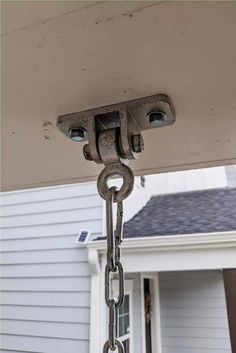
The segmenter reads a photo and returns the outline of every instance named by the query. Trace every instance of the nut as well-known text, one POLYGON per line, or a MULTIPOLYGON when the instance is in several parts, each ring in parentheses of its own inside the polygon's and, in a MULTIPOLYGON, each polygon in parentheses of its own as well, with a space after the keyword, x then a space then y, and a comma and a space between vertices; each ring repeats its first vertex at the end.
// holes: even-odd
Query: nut
POLYGON ((81 141, 86 137, 87 133, 85 129, 81 127, 74 127, 69 130, 70 138, 74 141, 79 142, 81 141))
POLYGON ((137 135, 132 136, 132 147, 134 152, 139 153, 143 151, 144 149, 144 142, 141 134, 137 135))
POLYGON ((165 112, 162 111, 157 109, 153 109, 153 110, 146 114, 146 118, 151 126, 161 126, 165 121, 167 117, 165 112))
POLYGON ((92 161, 93 159, 90 152, 89 144, 85 144, 87 145, 84 145, 83 149, 83 153, 86 160, 92 161))

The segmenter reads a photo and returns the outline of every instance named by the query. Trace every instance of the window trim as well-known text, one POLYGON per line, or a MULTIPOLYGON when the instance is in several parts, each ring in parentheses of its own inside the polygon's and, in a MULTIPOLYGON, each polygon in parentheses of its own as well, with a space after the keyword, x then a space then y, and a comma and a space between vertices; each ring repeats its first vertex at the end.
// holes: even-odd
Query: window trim
POLYGON ((153 272, 145 273, 144 271, 141 275, 141 315, 142 337, 142 353, 146 353, 146 342, 145 325, 145 321, 144 298, 144 279, 148 279, 152 280, 151 292, 153 311, 152 331, 151 332, 153 340, 152 341, 152 353, 162 353, 161 332, 161 328, 160 305, 159 282, 158 272, 151 273, 153 272))
MULTIPOLYGON (((129 295, 129 305, 130 331, 129 333, 121 337, 122 341, 122 342, 129 338, 130 340, 130 353, 134 353, 134 347, 133 340, 134 336, 133 327, 133 280, 125 280, 125 290, 124 294, 127 295, 129 295)), ((118 291, 118 287, 119 285, 118 280, 112 280, 112 290, 114 291, 118 291)))

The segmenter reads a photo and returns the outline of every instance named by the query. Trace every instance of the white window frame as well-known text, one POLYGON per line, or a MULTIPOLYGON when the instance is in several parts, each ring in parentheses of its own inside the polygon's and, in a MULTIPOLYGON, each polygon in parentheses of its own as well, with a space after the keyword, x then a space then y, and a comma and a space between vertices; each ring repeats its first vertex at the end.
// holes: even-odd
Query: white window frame
MULTIPOLYGON (((127 334, 121 337, 123 342, 124 341, 127 339, 131 340, 130 341, 130 353, 134 353, 134 346, 133 341, 134 337, 133 326, 133 280, 125 280, 125 290, 124 294, 127 295, 129 295, 129 315, 130 323, 129 321, 130 327, 130 332, 127 334)), ((118 280, 112 280, 112 290, 117 293, 118 291, 119 284, 118 280)))
POLYGON ((152 285, 150 289, 152 302, 151 302, 153 310, 152 311, 152 324, 151 328, 152 342, 152 353, 162 353, 161 332, 161 326, 160 305, 159 282, 159 277, 157 272, 153 273, 141 273, 141 302, 142 334, 142 353, 146 353, 146 342, 145 323, 145 319, 144 296, 144 279, 152 279, 152 285))

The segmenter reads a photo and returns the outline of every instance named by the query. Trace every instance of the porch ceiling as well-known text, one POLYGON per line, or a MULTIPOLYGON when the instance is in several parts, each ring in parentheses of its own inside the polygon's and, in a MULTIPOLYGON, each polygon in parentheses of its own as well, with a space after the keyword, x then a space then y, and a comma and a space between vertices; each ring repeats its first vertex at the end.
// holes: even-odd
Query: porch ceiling
POLYGON ((99 169, 94 163, 85 161, 82 156, 82 146, 69 140, 58 131, 55 125, 57 116, 64 114, 159 93, 166 93, 172 98, 176 111, 176 124, 162 129, 144 132, 145 150, 139 160, 132 164, 137 174, 149 173, 231 163, 236 163, 236 40, 236 2, 177 2, 157 1, 153 2, 139 1, 116 2, 26 1, 4 1, 2 7, 2 188, 7 190, 82 181, 95 179, 99 169))

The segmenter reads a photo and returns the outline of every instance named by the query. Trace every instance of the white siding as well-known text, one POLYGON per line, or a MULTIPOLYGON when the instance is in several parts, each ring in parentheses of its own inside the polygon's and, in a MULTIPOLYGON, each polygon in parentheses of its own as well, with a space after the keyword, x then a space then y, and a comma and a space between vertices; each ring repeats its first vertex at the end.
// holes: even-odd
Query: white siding
POLYGON ((224 289, 223 284, 222 275, 220 271, 197 271, 193 272, 160 273, 160 280, 161 317, 163 353, 231 353, 231 351, 224 289))
POLYGON ((227 179, 227 185, 230 187, 236 187, 236 166, 234 165, 230 165, 225 167, 227 179))
POLYGON ((10 352, 68 353, 89 352, 90 279, 90 274, 86 248, 79 248, 75 241, 80 229, 87 228, 92 230, 94 237, 100 236, 102 231, 102 203, 97 193, 95 183, 72 185, 60 187, 44 188, 1 194, 1 236, 1 259, 2 291, 1 304, 2 327, 1 353, 10 352))

